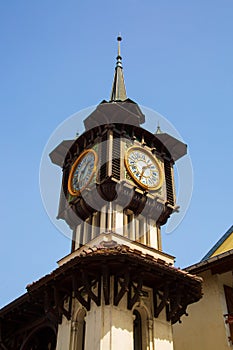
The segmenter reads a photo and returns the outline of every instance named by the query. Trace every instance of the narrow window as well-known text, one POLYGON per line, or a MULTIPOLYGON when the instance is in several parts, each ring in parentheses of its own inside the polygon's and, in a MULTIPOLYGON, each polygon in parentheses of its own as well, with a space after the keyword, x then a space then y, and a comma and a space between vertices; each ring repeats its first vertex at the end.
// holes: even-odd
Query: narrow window
POLYGON ((86 324, 85 319, 86 313, 84 309, 82 309, 79 313, 77 319, 77 331, 75 337, 75 344, 76 344, 74 349, 77 350, 84 350, 85 348, 85 342, 86 324))
POLYGON ((83 318, 82 329, 82 350, 86 349, 85 348, 85 338, 86 324, 85 320, 83 318))
POLYGON ((133 313, 135 317, 133 327, 134 345, 134 350, 142 350, 142 324, 141 317, 140 313, 136 310, 135 309, 133 313))

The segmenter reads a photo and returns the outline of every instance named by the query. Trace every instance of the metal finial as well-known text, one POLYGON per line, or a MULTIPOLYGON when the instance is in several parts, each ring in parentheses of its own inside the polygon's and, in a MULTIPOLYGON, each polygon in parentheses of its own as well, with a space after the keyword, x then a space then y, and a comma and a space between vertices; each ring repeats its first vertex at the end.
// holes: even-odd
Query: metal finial
POLYGON ((122 36, 121 38, 120 32, 117 38, 118 44, 118 57, 116 57, 121 59, 120 48, 120 43, 122 40, 122 36))
POLYGON ((119 34, 117 38, 118 44, 118 53, 116 59, 117 59, 117 63, 116 66, 122 68, 122 61, 121 61, 122 59, 121 54, 121 50, 120 43, 122 40, 122 38, 120 34, 119 34))

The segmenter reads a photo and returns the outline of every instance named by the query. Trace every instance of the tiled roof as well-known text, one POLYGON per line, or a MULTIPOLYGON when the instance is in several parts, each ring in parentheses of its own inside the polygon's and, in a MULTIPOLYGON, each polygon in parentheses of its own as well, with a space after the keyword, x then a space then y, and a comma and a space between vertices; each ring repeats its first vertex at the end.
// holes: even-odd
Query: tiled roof
POLYGON ((63 274, 71 268, 78 265, 85 260, 90 260, 92 258, 100 259, 105 257, 108 258, 115 258, 125 256, 132 259, 136 260, 143 264, 149 265, 152 267, 161 269, 165 271, 170 274, 174 274, 182 278, 186 278, 194 281, 201 282, 202 278, 191 274, 188 272, 175 267, 168 263, 162 259, 156 258, 152 255, 148 254, 145 254, 141 251, 137 249, 132 249, 126 245, 116 245, 112 247, 103 248, 103 246, 99 246, 91 247, 87 249, 81 251, 79 255, 70 260, 47 275, 27 286, 27 288, 29 291, 33 290, 47 282, 63 274))

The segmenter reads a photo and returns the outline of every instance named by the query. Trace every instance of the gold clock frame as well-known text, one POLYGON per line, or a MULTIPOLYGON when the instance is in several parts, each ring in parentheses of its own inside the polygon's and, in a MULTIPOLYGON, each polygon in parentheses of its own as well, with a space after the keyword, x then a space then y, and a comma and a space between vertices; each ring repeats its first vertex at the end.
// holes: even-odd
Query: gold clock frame
POLYGON ((163 182, 163 174, 162 169, 158 161, 149 151, 144 148, 143 148, 140 146, 131 146, 133 147, 128 148, 125 154, 124 160, 125 166, 127 171, 135 182, 142 188, 146 190, 149 190, 154 191, 158 189, 162 186, 163 182), (143 153, 146 153, 151 160, 155 163, 158 169, 159 175, 159 181, 157 185, 157 186, 150 187, 142 183, 136 178, 134 174, 131 170, 129 165, 128 162, 129 153, 134 150, 138 150, 143 153))
POLYGON ((97 168, 98 156, 96 152, 92 149, 88 149, 88 150, 83 151, 77 158, 72 166, 68 179, 68 190, 71 195, 76 196, 78 195, 90 184, 91 180, 92 180, 97 168), (78 165, 87 153, 91 153, 94 154, 94 166, 89 180, 84 187, 79 190, 80 191, 76 191, 73 189, 72 182, 74 173, 78 165))

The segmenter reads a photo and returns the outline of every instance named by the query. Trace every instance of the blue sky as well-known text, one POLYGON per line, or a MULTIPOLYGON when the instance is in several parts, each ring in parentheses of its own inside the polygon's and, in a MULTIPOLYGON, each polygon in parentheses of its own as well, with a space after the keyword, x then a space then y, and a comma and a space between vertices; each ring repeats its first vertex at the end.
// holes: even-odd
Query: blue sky
POLYGON ((188 145, 189 153, 193 164, 194 186, 191 204, 185 217, 177 229, 170 234, 163 233, 163 249, 176 256, 177 265, 183 267, 199 261, 220 237, 232 224, 232 187, 233 169, 232 160, 233 92, 233 43, 232 39, 233 25, 233 2, 229 0, 201 1, 170 0, 124 1, 45 1, 13 0, 0 2, 0 35, 1 51, 0 62, 1 169, 1 239, 0 250, 1 276, 0 305, 4 305, 24 292, 27 284, 36 280, 56 267, 56 261, 70 251, 70 241, 57 231, 45 212, 40 196, 39 179, 40 162, 45 144, 56 127, 75 112, 109 98, 114 71, 116 52, 116 37, 119 31, 123 35, 122 48, 124 72, 128 96, 135 101, 160 113, 174 125, 188 145))

